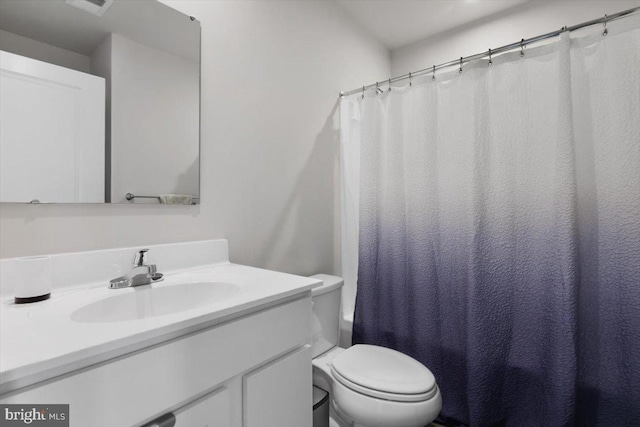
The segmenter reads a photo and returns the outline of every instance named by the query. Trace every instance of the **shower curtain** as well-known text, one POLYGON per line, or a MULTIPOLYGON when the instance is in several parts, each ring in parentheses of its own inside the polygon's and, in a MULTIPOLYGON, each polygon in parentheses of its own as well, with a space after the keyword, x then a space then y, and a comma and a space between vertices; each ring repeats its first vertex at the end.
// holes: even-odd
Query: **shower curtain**
POLYGON ((579 38, 565 33, 554 43, 494 57, 492 66, 482 60, 445 74, 414 79, 411 86, 343 98, 341 106, 341 139, 343 159, 343 239, 359 235, 358 250, 343 245, 343 275, 358 277, 353 341, 395 348, 421 361, 434 373, 443 396, 442 418, 473 426, 640 426, 640 33, 638 17, 616 22, 605 37, 600 32, 579 38))

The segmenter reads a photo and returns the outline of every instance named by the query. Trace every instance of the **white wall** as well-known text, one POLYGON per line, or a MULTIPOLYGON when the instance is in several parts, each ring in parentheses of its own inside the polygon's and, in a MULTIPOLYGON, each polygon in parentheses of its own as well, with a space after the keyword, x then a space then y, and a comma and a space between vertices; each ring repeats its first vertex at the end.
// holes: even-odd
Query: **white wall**
MULTIPOLYGON (((111 142, 111 202, 125 202, 127 193, 142 195, 155 195, 173 193, 197 195, 199 190, 199 63, 188 60, 141 44, 114 33, 111 37, 111 142)), ((159 202, 153 199, 137 199, 143 201, 159 202)))
POLYGON ((84 72, 89 73, 90 69, 90 62, 89 57, 39 41, 12 33, 4 30, 0 30, 0 50, 6 51, 35 59, 49 63, 84 72))
POLYGON ((0 257, 9 257, 223 237, 230 239, 232 261, 301 274, 335 271, 337 258, 335 212, 338 129, 336 110, 339 92, 389 74, 390 62, 388 51, 353 24, 341 9, 332 2, 320 1, 166 1, 202 22, 202 204, 197 206, 117 205, 54 205, 50 206, 0 205, 0 257))
POLYGON ((105 82, 105 128, 104 143, 105 175, 104 180, 105 184, 104 193, 104 199, 106 203, 111 202, 111 72, 112 68, 111 59, 111 47, 112 35, 110 32, 94 50, 90 57, 90 65, 91 73, 104 78, 105 82))
POLYGON ((640 1, 600 0, 581 1, 571 0, 535 0, 498 14, 482 19, 464 27, 447 31, 392 51, 392 75, 396 76, 453 60, 462 56, 467 56, 528 38, 601 17, 606 13, 610 14, 640 6, 640 1))

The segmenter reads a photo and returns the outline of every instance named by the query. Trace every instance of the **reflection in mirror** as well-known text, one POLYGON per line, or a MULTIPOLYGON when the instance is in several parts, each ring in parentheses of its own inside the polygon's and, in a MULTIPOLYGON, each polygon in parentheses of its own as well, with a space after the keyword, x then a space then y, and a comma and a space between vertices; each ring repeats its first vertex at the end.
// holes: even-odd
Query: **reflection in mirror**
POLYGON ((199 202, 199 148, 200 26, 198 21, 154 0, 0 0, 0 201, 34 203, 142 203, 195 204, 199 202))

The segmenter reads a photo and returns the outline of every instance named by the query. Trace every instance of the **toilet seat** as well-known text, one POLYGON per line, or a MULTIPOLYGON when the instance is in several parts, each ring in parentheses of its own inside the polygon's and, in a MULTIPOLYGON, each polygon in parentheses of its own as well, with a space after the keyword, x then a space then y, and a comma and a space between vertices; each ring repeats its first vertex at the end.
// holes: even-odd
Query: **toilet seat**
POLYGON ((334 358, 331 365, 331 371, 335 379, 344 386, 356 392, 372 397, 389 401, 404 402, 419 402, 427 400, 435 396, 438 392, 434 375, 423 365, 412 358, 395 350, 377 346, 367 345, 356 345, 346 350, 334 358))
POLYGON ((352 382, 345 378, 334 370, 331 371, 335 379, 340 383, 351 390, 367 396, 390 401, 399 402, 419 402, 427 400, 436 395, 438 389, 434 386, 430 391, 420 394, 403 394, 391 393, 383 391, 367 388, 352 382))

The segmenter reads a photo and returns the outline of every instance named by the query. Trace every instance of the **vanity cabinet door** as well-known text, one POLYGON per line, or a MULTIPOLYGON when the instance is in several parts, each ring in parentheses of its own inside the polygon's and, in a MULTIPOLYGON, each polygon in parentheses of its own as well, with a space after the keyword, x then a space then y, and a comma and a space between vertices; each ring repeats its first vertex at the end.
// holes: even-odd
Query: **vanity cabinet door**
POLYGON ((244 427, 312 427, 312 370, 310 345, 300 349, 262 367, 244 377, 244 427))
POLYGON ((227 388, 223 388, 207 395, 188 405, 175 412, 176 422, 174 427, 223 427, 232 426, 230 393, 227 388))

